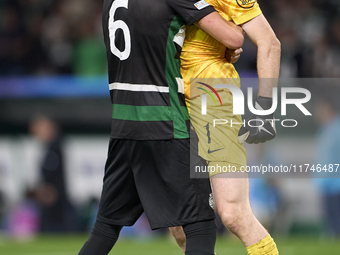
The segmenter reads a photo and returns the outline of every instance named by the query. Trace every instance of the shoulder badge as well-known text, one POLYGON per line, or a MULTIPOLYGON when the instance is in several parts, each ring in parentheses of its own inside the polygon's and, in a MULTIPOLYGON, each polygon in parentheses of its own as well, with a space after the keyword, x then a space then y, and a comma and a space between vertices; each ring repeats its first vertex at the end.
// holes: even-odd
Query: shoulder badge
POLYGON ((253 7, 257 1, 258 0, 236 0, 237 4, 242 8, 247 9, 249 9, 253 7))
POLYGON ((204 0, 200 0, 202 1, 199 1, 194 4, 197 9, 200 10, 210 5, 204 0))

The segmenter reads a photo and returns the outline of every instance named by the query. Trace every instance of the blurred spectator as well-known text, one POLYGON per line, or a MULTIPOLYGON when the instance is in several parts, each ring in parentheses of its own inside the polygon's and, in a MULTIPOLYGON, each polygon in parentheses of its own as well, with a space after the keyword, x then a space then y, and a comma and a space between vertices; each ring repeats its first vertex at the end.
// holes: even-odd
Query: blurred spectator
POLYGON ((7 225, 9 233, 11 237, 17 240, 27 240, 33 237, 37 233, 39 229, 37 205, 34 199, 35 193, 31 190, 26 190, 25 193, 24 199, 10 210, 10 212, 8 215, 8 221, 7 225))
MULTIPOLYGON (((340 136, 339 132, 340 128, 340 117, 338 114, 336 105, 329 98, 321 99, 316 106, 316 115, 317 119, 320 124, 320 129, 317 138, 317 146, 316 163, 322 166, 327 166, 330 164, 339 164, 340 152, 340 136)), ((333 236, 340 236, 340 183, 339 172, 335 173, 335 168, 333 174, 327 173, 327 177, 332 177, 334 173, 334 178, 324 178, 319 172, 316 181, 322 194, 324 207, 324 212, 327 223, 327 229, 329 234, 333 236)))
POLYGON ((62 137, 57 124, 48 118, 43 116, 40 116, 33 119, 30 124, 30 130, 34 136, 45 144, 45 155, 42 161, 41 168, 41 182, 36 191, 36 197, 40 206, 40 228, 42 232, 73 232, 78 230, 77 220, 75 211, 69 200, 66 189, 63 154, 62 147, 62 137))
MULTIPOLYGON (((0 6, 0 75, 55 74, 100 75, 106 73, 106 59, 101 30, 101 14, 102 2, 95 0, 2 0, 0 6)), ((317 0, 287 0, 283 1, 259 0, 260 5, 282 44, 282 53, 281 76, 286 77, 339 77, 340 71, 340 1, 336 0, 329 1, 317 0)), ((239 70, 246 71, 256 71, 256 47, 249 46, 245 41, 247 54, 244 54, 237 64, 239 70)))

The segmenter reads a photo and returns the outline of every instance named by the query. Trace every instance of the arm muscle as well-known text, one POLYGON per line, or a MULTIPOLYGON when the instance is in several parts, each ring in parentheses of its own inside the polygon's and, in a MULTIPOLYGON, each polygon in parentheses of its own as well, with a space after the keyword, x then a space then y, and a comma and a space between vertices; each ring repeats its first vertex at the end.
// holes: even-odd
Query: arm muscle
POLYGON ((263 14, 262 14, 257 17, 243 24, 242 27, 250 39, 256 44, 258 49, 257 58, 257 66, 258 76, 260 80, 259 96, 272 97, 272 88, 277 86, 277 80, 279 76, 280 62, 281 51, 281 47, 280 43, 271 27, 267 21, 263 14), (270 79, 261 79, 263 78, 272 78, 270 79))

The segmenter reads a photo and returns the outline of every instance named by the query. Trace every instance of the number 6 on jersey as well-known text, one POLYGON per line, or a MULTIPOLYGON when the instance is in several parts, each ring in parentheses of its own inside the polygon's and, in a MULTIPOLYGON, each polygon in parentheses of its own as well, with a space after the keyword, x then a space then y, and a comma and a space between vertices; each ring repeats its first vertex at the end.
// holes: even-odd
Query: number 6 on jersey
POLYGON ((110 10, 109 17, 109 21, 108 26, 109 30, 110 46, 111 52, 121 60, 125 60, 130 56, 131 48, 131 42, 130 31, 127 25, 124 21, 120 20, 114 20, 114 16, 116 11, 119 7, 123 7, 127 9, 128 9, 128 0, 115 0, 112 5, 110 10), (122 52, 117 48, 115 42, 116 32, 119 28, 123 31, 125 44, 125 48, 122 52))

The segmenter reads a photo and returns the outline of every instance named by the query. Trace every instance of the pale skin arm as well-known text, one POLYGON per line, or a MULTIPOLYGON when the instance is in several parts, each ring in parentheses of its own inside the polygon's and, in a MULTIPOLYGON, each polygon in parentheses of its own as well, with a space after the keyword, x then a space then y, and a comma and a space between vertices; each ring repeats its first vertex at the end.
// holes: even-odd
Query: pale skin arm
POLYGON ((220 16, 217 12, 212 12, 194 24, 196 25, 207 33, 230 49, 237 49, 242 47, 244 41, 243 30, 242 28, 236 25, 231 21, 227 21, 220 16))
POLYGON ((280 64, 281 49, 281 45, 274 32, 266 19, 263 14, 243 24, 242 27, 245 32, 250 39, 256 44, 258 49, 257 56, 257 68, 258 76, 260 80, 259 91, 259 96, 268 97, 272 97, 272 88, 277 86, 279 74, 280 64), (270 79, 261 79, 263 78, 272 78, 270 79))

